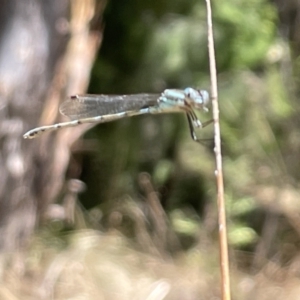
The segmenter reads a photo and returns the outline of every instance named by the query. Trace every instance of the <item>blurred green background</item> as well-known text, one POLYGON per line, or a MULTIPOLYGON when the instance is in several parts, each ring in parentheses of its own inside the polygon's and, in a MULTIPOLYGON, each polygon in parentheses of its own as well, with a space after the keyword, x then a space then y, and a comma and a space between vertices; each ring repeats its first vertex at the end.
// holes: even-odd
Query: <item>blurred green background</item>
MULTIPOLYGON (((298 167, 297 150, 299 139, 295 126, 295 107, 292 84, 284 84, 294 78, 287 78, 289 54, 287 41, 278 34, 278 16, 275 6, 267 1, 227 1, 214 3, 214 29, 218 72, 224 171, 229 222, 229 235, 232 246, 253 250, 262 236, 262 229, 269 214, 279 213, 279 199, 265 199, 266 188, 276 194, 277 189, 295 187, 298 167)), ((198 227, 191 226, 196 218, 200 228, 206 222, 214 223, 211 229, 216 234, 216 193, 214 173, 213 137, 212 125, 197 133, 205 145, 200 145, 191 141, 185 115, 164 115, 160 116, 142 116, 97 126, 86 134, 85 139, 95 145, 94 151, 82 154, 82 171, 80 178, 88 187, 79 199, 87 211, 100 209, 102 221, 107 227, 110 214, 129 200, 143 207, 147 196, 139 181, 139 173, 148 172, 151 182, 166 212, 176 224, 181 224, 177 219, 183 219, 191 224, 186 229, 180 228, 189 238, 183 240, 183 248, 189 247, 198 240, 198 227)), ((167 88, 183 88, 189 86, 210 89, 207 44, 206 13, 204 1, 154 1, 150 3, 137 1, 109 1, 104 14, 105 29, 102 45, 93 69, 89 92, 114 94, 146 92, 158 93, 167 88)), ((283 241, 281 234, 279 239, 274 235, 270 243, 275 254, 283 241)), ((211 114, 200 113, 201 120, 211 119, 211 114)), ((128 231, 122 222, 118 225, 121 231, 128 231)), ((123 222, 135 222, 129 218, 123 222)), ((281 227, 282 232, 290 229, 281 227)))

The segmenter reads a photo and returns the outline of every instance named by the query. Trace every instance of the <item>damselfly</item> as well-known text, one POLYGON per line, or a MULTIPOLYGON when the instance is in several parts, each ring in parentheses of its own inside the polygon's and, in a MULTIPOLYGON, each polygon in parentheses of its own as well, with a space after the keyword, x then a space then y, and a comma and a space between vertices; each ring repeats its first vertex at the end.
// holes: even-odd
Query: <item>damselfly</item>
POLYGON ((203 90, 198 90, 191 88, 187 88, 183 90, 167 89, 161 94, 143 94, 121 95, 78 95, 72 96, 60 106, 60 113, 69 117, 72 121, 59 123, 52 125, 38 127, 29 131, 22 136, 26 139, 31 139, 36 137, 45 132, 67 127, 71 127, 86 123, 102 123, 136 115, 149 114, 154 114, 180 112, 186 113, 190 130, 193 140, 198 141, 197 137, 195 133, 195 128, 202 128, 211 123, 211 120, 201 124, 193 109, 194 108, 199 110, 208 111, 207 105, 209 101, 209 95, 207 91, 203 90))

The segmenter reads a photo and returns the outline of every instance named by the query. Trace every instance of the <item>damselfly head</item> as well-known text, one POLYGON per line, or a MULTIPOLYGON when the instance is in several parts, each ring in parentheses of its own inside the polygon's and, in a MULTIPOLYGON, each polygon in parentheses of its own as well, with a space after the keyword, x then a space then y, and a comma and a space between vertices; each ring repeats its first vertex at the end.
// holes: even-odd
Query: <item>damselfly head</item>
POLYGON ((205 109, 206 105, 208 104, 210 99, 209 94, 206 90, 198 90, 191 88, 186 88, 184 91, 184 93, 190 102, 190 104, 196 108, 201 109, 205 109))

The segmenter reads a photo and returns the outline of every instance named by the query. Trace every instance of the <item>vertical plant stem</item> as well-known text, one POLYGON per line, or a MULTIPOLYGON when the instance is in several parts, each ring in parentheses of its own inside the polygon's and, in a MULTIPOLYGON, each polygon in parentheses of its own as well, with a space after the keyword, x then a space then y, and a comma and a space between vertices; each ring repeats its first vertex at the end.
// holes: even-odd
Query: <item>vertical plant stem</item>
POLYGON ((212 19, 211 4, 210 0, 206 0, 207 8, 207 16, 208 38, 208 44, 210 68, 211 82, 211 91, 212 107, 214 123, 214 137, 215 149, 214 147, 216 162, 216 168, 215 172, 217 184, 218 206, 219 241, 220 249, 221 284, 222 300, 230 300, 230 281, 229 272, 228 249, 227 237, 226 222, 226 216, 224 196, 224 189, 222 165, 221 144, 220 132, 219 115, 218 95, 217 86, 217 81, 216 66, 213 35, 212 19))

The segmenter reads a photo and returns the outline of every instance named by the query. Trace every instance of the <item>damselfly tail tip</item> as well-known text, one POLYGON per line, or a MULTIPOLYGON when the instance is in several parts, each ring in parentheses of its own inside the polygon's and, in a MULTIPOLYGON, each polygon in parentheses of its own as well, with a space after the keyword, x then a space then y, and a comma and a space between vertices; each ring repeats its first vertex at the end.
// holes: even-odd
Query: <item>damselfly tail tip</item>
POLYGON ((27 134, 26 132, 23 136, 24 139, 31 139, 35 137, 31 135, 29 135, 31 134, 27 132, 27 134))
POLYGON ((37 137, 38 136, 38 132, 34 130, 31 130, 27 132, 23 135, 24 140, 25 139, 33 139, 37 137))

